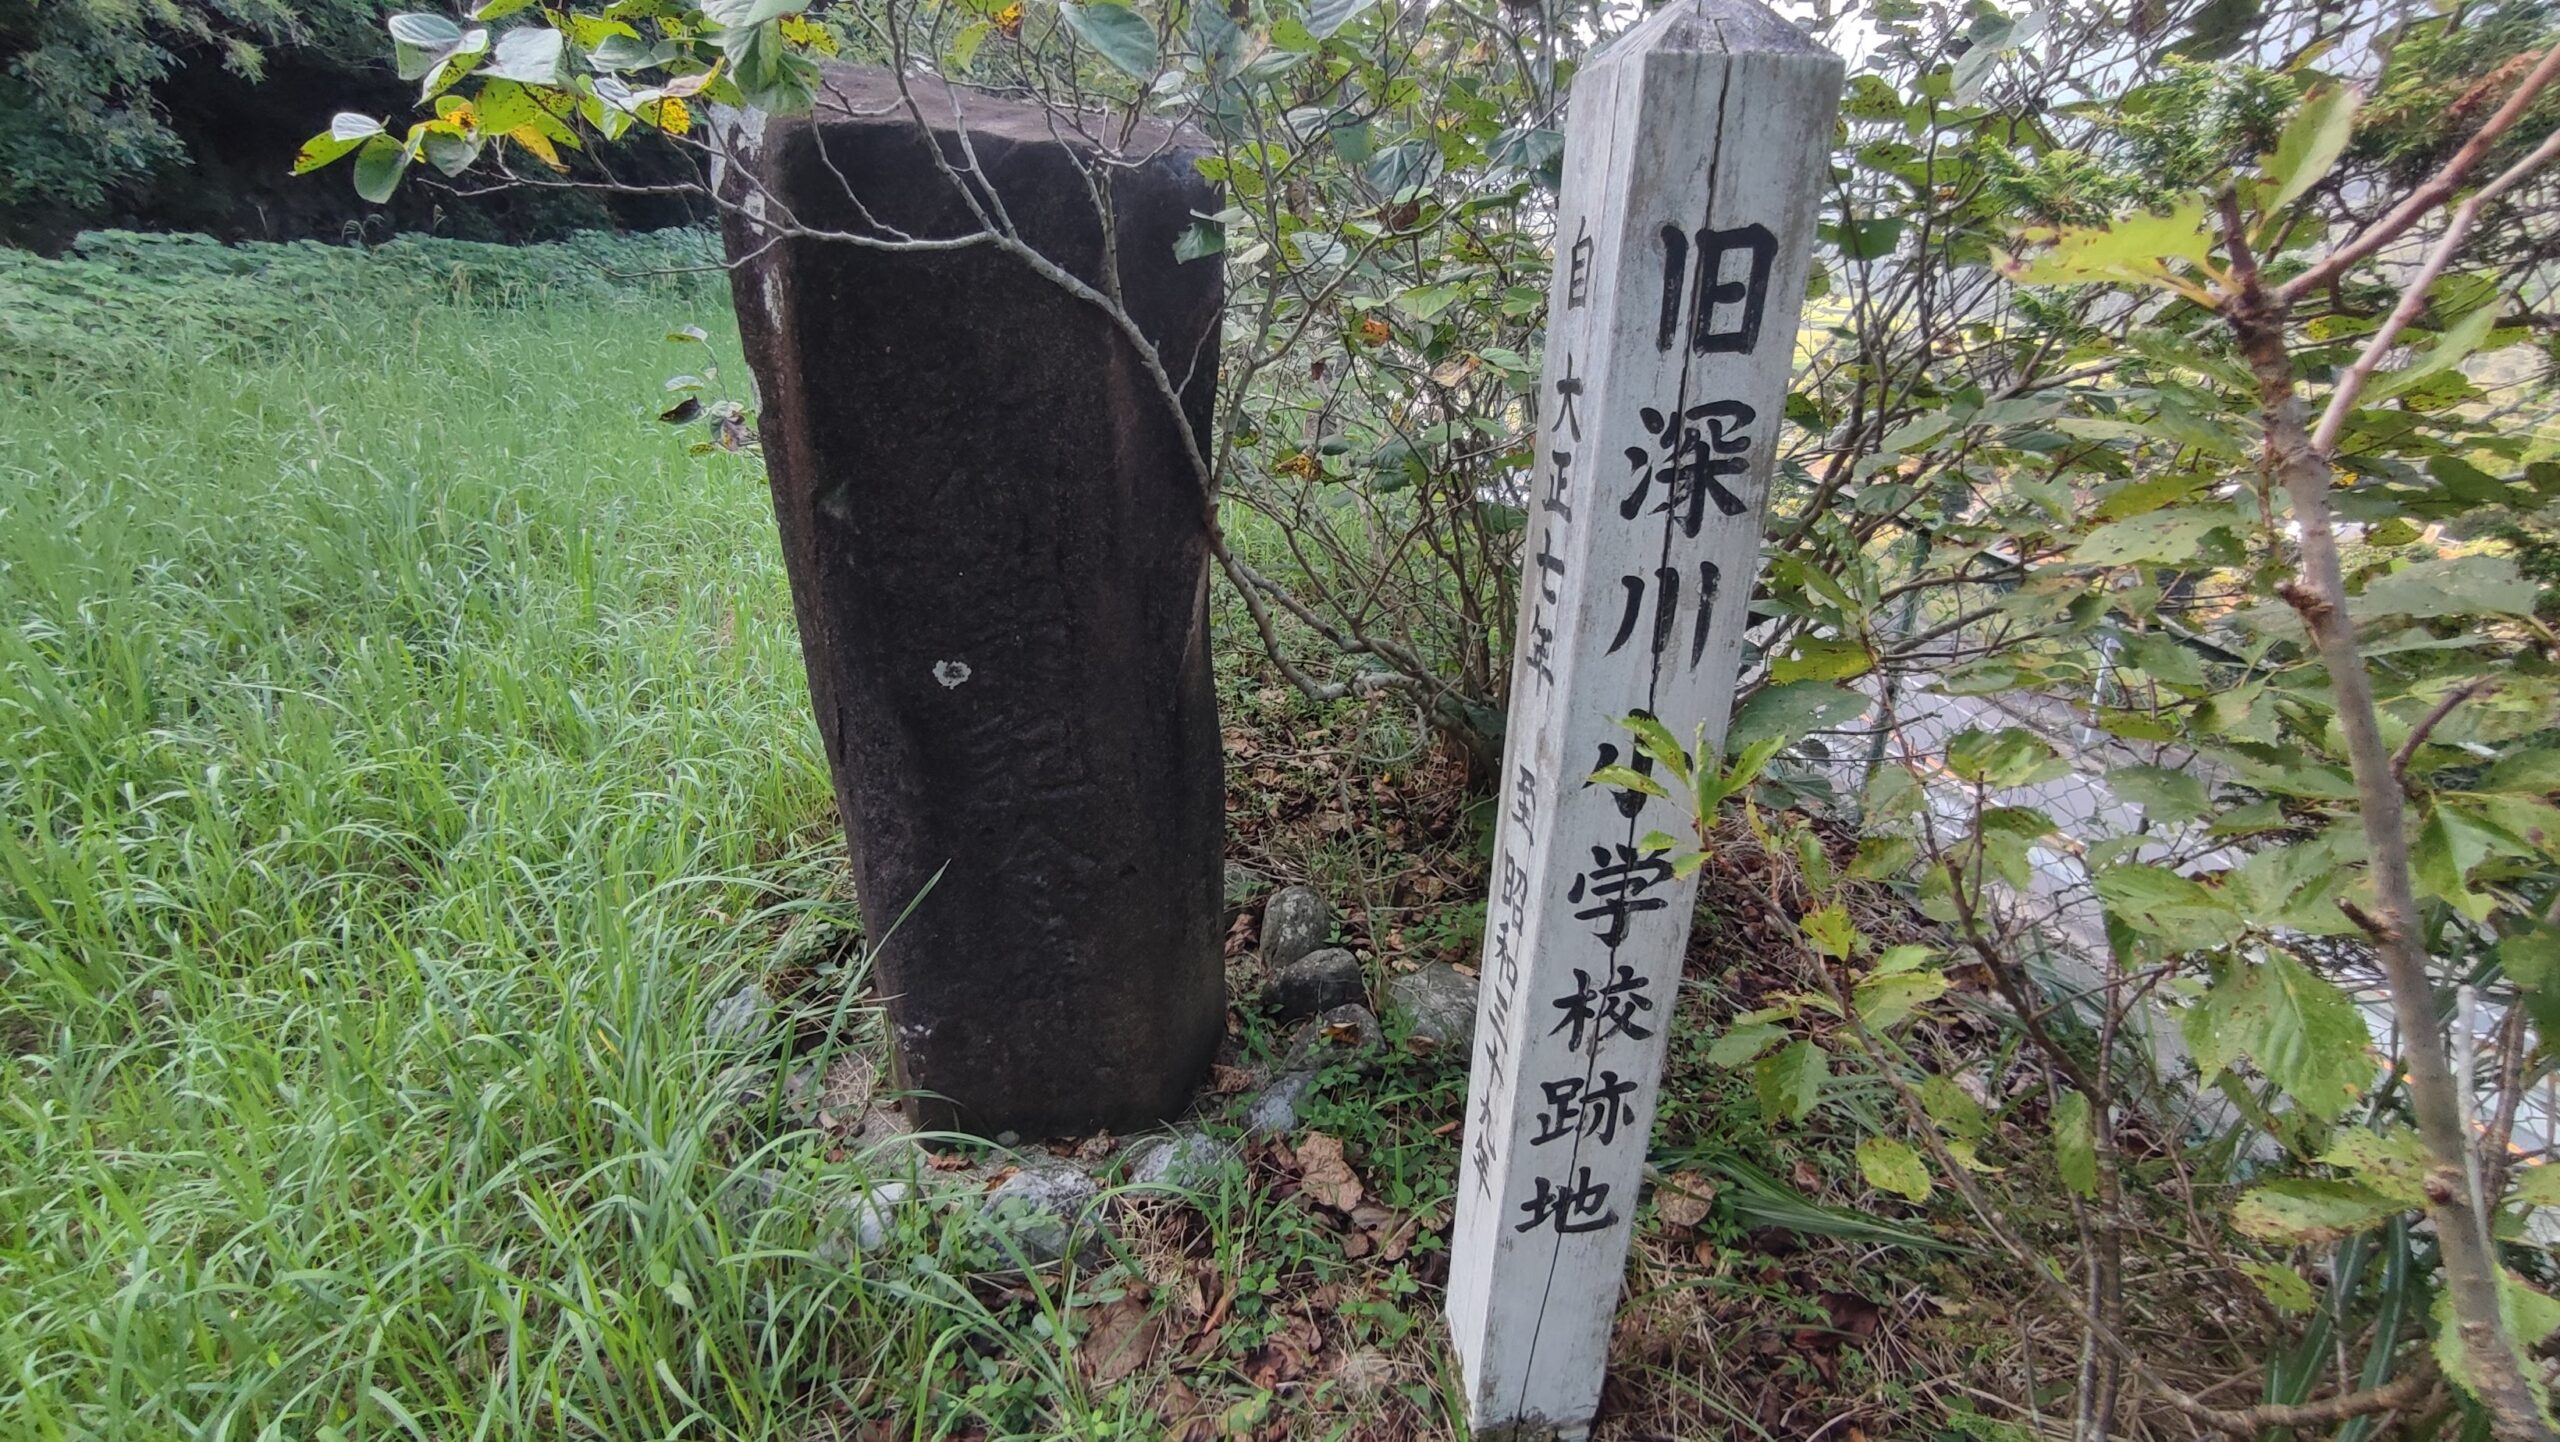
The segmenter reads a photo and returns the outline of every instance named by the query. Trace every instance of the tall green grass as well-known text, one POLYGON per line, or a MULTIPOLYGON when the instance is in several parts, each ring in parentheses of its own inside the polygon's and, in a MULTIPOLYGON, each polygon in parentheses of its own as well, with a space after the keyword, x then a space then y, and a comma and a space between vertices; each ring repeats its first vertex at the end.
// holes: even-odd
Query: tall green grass
POLYGON ((823 890, 841 858, 760 476, 735 457, 694 457, 653 421, 675 324, 724 328, 723 301, 705 287, 486 310, 382 300, 355 256, 345 278, 307 291, 294 327, 254 348, 223 350, 222 320, 172 306, 100 341, 146 359, 23 385, 0 426, 0 1436, 15 1439, 799 1437, 955 1375, 916 1360, 994 1326, 964 1288, 897 1263, 810 1264, 815 1208, 751 1217, 721 1199, 777 1158, 735 1138, 702 1014, 771 943, 775 918, 823 890))

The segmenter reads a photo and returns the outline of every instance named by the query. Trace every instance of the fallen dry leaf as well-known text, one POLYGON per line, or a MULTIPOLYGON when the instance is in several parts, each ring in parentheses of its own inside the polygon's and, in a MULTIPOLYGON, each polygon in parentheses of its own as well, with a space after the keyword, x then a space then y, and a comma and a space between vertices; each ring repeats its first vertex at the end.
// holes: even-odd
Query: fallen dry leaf
POLYGON ((1663 1177, 1657 1185, 1654 1196, 1657 1213, 1666 1224, 1678 1227, 1696 1227, 1706 1218, 1718 1190, 1717 1182, 1695 1172, 1684 1171, 1663 1177))
POLYGON ((1312 1320, 1301 1315, 1293 1317, 1246 1360, 1245 1375, 1255 1386, 1268 1390, 1306 1376, 1322 1346, 1321 1333, 1312 1320))
POLYGON ((1251 1090, 1253 1086, 1253 1077, 1245 1069, 1227 1065, 1219 1064, 1212 1067, 1212 1090, 1219 1095, 1235 1095, 1251 1090))
POLYGON ((1162 1322, 1148 1306, 1143 1293, 1133 1289, 1116 1300, 1086 1310, 1089 1327, 1077 1351, 1078 1362, 1090 1382, 1104 1387, 1131 1374, 1150 1361, 1163 1334, 1162 1322))
POLYGON ((1317 1202, 1340 1211, 1348 1212, 1361 1203, 1365 1190, 1343 1154, 1341 1141, 1320 1132, 1310 1132, 1297 1144, 1296 1151, 1304 1192, 1317 1202))

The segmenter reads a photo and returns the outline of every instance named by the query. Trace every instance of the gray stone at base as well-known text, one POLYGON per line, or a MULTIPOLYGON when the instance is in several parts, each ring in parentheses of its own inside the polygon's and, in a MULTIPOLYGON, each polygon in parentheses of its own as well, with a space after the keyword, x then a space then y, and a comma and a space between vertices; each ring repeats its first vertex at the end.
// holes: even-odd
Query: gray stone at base
POLYGON ((1404 1023, 1412 1036, 1429 1041, 1438 1052, 1466 1057, 1471 1050, 1478 1011, 1477 981, 1445 963, 1432 963, 1412 972, 1391 977, 1386 987, 1385 1017, 1404 1023))
POLYGON ((1232 1145, 1198 1131, 1187 1131, 1141 1143, 1130 1152, 1126 1174, 1131 1184, 1189 1192, 1214 1190, 1230 1170, 1241 1162, 1241 1153, 1232 1145))
POLYGON ((875 1251, 887 1241, 895 1223, 897 1211, 917 1194, 908 1183, 892 1181, 876 1185, 832 1205, 829 1210, 829 1233, 816 1248, 819 1258, 841 1265, 851 1261, 855 1254, 875 1251))
POLYGON ((1365 975, 1356 955, 1344 948, 1325 948, 1307 954, 1273 971, 1263 991, 1263 1002, 1281 1022, 1293 1021, 1346 1005, 1361 1003, 1366 999, 1365 975))
POLYGON ((1315 1079, 1313 1072, 1303 1071, 1281 1074, 1268 1083, 1255 1097, 1247 1109, 1245 1124, 1249 1133, 1258 1136, 1280 1136, 1295 1131, 1298 1125, 1298 1105, 1312 1090, 1315 1079))
POLYGON ((1364 1076, 1377 1075, 1384 1046, 1384 1032, 1374 1014, 1365 1006, 1352 1004, 1335 1007, 1306 1022, 1297 1032, 1279 1067, 1282 1072, 1315 1072, 1327 1066, 1351 1064, 1364 1076))
POLYGON ((1045 1160, 1026 1164, 986 1195, 980 1224, 1015 1245, 1033 1266, 1064 1259, 1072 1246, 1080 1258, 1092 1258, 1100 1252, 1099 1220, 1095 1206, 1100 1190, 1096 1183, 1079 1169, 1065 1163, 1045 1160))
POLYGON ((715 1046, 747 1048, 766 1040, 771 1036, 777 1021, 774 1003, 760 982, 750 982, 712 1006, 705 1019, 704 1028, 707 1040, 715 1046))
POLYGON ((1275 891, 1266 904, 1260 935, 1259 954, 1265 968, 1275 972, 1322 947, 1331 935, 1332 919, 1329 906, 1312 887, 1292 886, 1275 891))

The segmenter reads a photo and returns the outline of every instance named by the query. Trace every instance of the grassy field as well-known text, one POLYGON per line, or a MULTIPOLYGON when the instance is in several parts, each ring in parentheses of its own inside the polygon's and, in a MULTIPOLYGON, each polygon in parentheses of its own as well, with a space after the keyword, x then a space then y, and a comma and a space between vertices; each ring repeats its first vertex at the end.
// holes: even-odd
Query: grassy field
MULTIPOLYGON (((740 1126, 734 1055, 706 1042, 706 1010, 768 964, 791 920, 839 921, 841 854, 759 472, 655 424, 664 376, 702 363, 666 333, 691 321, 726 339, 725 299, 706 284, 552 288, 436 251, 375 259, 285 254, 271 274, 168 276, 166 245, 50 272, 25 261, 0 278, 47 305, 14 307, 14 400, 0 440, 0 972, 10 1053, 0 1162, 0 1435, 16 1438, 1158 1436, 1153 1375, 1095 1387, 1074 1364, 1075 1313, 1123 1297, 1144 1268, 1128 1258, 1069 1289, 1042 1273, 991 1287, 966 1238, 920 1223, 849 1264, 817 1257, 824 1208, 724 1206, 748 1182, 817 1198, 861 1180, 869 1157, 819 1132, 740 1126)), ((1210 1201, 1193 1247, 1249 1279, 1246 1232, 1283 1247, 1304 1227, 1242 1193, 1210 1201)), ((1246 1352, 1277 1323, 1230 1304, 1246 1352)), ((859 990, 859 959, 817 983, 841 997, 859 990)))
MULTIPOLYGON (((1300 1137, 1258 1144, 1208 1193, 1114 1197, 1112 1250, 1085 1266, 1023 1269, 954 1208, 908 1208, 880 1246, 848 1254, 829 1202, 899 1161, 836 1118, 785 1106, 772 1052, 710 1039, 713 1006, 753 978, 783 993, 814 1077, 878 1041, 760 472, 656 423, 665 377, 705 358, 667 333, 697 323, 729 355, 725 297, 699 278, 608 282, 595 267, 683 260, 684 245, 507 252, 425 244, 360 253, 125 240, 68 264, 0 256, 0 1042, 0 1437, 14 1439, 466 1439, 1317 1438, 1372 1442, 1460 1435, 1436 1314, 1464 1066, 1396 1047, 1379 1077, 1336 1068, 1302 1114, 1357 1166, 1361 1206, 1311 1204, 1300 1137)), ((1770 1136, 1746 1084, 1698 1063, 1711 1018, 1790 979, 1739 974, 1711 923, 1700 932, 1667 1106, 1654 1157, 1719 1200, 1640 1229, 1603 1436, 1798 1436, 1834 1417, 1947 1416, 1924 1379, 1963 1370, 1971 1398, 2005 1387, 2007 1299, 1974 1300, 1965 1324, 1962 1278, 1915 1282, 1925 1232, 1865 1215, 1845 1142, 1770 1136)), ((1482 920, 1481 808, 1392 699, 1306 711, 1222 622, 1231 856, 1328 890, 1376 982, 1419 959, 1471 960, 1482 920)), ((1242 1060, 1274 1041, 1240 1011, 1242 1060)), ((1725 909, 1756 916, 1755 879, 1725 909)))
POLYGON ((375 295, 352 264, 336 295, 317 283, 290 335, 242 348, 216 317, 174 314, 145 354, 111 334, 119 364, 71 370, 24 387, 0 433, 0 920, 11 1065, 0 1142, 0 1434, 15 1438, 797 1436, 809 1381, 903 1346, 907 1320, 868 1328, 853 1277, 779 1265, 790 1238, 734 1235, 710 1206, 727 1172, 701 1018, 784 910, 822 893, 839 853, 759 477, 735 457, 696 458, 651 423, 677 322, 723 320, 708 287, 489 309, 375 295))

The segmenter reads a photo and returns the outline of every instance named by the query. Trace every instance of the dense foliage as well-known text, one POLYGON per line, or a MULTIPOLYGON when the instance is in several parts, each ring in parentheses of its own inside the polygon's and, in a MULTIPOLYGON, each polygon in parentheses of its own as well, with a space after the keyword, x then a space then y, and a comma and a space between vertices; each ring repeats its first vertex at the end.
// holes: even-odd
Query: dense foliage
POLYGON ((317 316, 369 311, 382 316, 414 315, 433 305, 489 310, 555 302, 622 308, 663 306, 672 295, 710 291, 717 245, 701 230, 674 230, 640 236, 580 235, 563 242, 515 246, 411 236, 353 250, 310 241, 229 247, 195 235, 88 231, 62 257, 44 258, 0 248, 0 380, 21 385, 104 378, 128 372, 143 358, 183 344, 203 362, 236 361, 307 334, 317 316))
POLYGON ((115 188, 186 159, 184 145, 155 101, 155 89, 189 61, 216 57, 223 67, 250 78, 258 77, 272 47, 294 45, 353 56, 390 7, 381 0, 325 0, 307 4, 282 0, 167 0, 141 5, 115 0, 10 0, 0 6, 0 138, 0 209, 42 204, 90 210, 104 202, 115 188))

